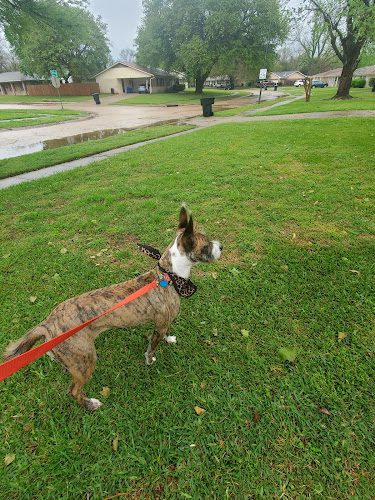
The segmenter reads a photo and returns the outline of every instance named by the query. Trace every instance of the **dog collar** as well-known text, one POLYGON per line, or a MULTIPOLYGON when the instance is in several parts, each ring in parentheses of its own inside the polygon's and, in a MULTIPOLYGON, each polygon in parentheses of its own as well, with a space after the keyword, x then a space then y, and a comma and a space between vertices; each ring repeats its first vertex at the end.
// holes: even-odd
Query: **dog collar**
MULTIPOLYGON (((163 287, 167 287, 171 282, 174 287, 176 291, 181 297, 188 298, 192 296, 197 290, 197 286, 189 280, 185 279, 170 271, 168 271, 161 267, 159 262, 158 267, 162 274, 159 278, 159 285, 163 287)), ((152 258, 159 261, 161 259, 161 255, 160 251, 148 245, 138 244, 139 250, 147 255, 152 258)))

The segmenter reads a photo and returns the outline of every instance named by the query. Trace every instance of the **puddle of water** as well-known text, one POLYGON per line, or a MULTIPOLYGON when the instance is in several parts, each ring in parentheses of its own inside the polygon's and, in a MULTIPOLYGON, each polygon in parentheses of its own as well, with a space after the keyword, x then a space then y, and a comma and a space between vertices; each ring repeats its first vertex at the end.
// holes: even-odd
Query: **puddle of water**
POLYGON ((20 156, 27 154, 49 149, 58 148, 63 146, 76 144, 92 140, 105 138, 111 136, 127 132, 130 129, 122 128, 116 129, 108 129, 84 133, 53 140, 48 140, 29 145, 23 146, 22 145, 6 147, 0 147, 0 160, 3 159, 20 156))

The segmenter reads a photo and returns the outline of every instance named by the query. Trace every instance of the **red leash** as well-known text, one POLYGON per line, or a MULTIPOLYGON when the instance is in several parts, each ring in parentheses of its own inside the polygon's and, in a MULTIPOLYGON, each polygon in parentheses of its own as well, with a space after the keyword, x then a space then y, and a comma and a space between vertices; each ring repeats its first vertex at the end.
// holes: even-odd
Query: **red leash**
POLYGON ((30 363, 43 355, 76 333, 89 325, 101 317, 121 307, 145 294, 158 286, 160 284, 155 280, 140 289, 130 295, 113 306, 109 309, 93 318, 39 345, 18 356, 0 364, 0 382, 30 363))

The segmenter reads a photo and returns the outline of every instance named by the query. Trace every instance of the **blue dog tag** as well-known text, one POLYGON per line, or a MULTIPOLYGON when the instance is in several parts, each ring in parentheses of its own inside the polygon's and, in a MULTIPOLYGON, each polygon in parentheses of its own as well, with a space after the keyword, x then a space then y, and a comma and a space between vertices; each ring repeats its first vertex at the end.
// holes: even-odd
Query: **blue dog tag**
POLYGON ((164 288, 168 286, 168 282, 167 281, 163 279, 163 281, 162 279, 159 283, 160 286, 164 288))

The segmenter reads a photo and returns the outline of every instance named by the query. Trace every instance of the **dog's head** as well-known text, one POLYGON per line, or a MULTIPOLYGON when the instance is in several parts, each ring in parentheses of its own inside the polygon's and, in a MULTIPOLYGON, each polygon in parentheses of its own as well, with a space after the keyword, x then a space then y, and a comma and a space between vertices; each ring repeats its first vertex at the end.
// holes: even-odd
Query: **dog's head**
POLYGON ((191 263, 204 262, 212 262, 220 258, 222 249, 223 248, 220 242, 216 240, 209 240, 205 234, 195 229, 192 216, 188 214, 185 206, 182 206, 179 216, 179 222, 177 236, 173 246, 171 249, 171 255, 176 257, 188 259, 191 263))

